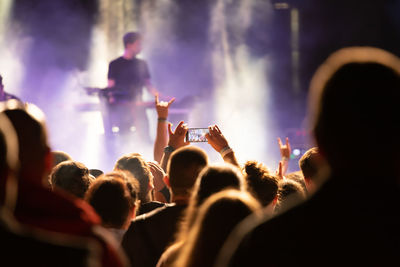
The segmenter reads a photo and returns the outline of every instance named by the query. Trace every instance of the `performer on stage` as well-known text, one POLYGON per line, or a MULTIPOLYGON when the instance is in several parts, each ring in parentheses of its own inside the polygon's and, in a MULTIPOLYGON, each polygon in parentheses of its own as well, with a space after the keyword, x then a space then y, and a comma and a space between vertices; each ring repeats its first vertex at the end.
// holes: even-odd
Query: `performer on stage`
POLYGON ((149 141, 148 124, 144 106, 139 106, 142 99, 143 86, 154 96, 157 92, 150 82, 150 74, 146 62, 136 57, 141 51, 141 37, 139 33, 135 32, 129 32, 124 35, 123 40, 125 49, 123 55, 114 60, 109 64, 108 77, 108 88, 112 89, 107 94, 107 98, 110 123, 111 128, 119 127, 118 131, 131 131, 135 129, 142 140, 149 141))

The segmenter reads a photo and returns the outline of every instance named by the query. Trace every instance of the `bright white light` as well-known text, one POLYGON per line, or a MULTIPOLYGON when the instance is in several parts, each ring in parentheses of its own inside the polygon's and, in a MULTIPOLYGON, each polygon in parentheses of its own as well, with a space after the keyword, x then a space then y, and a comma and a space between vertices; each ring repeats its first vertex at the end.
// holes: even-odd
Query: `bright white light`
POLYGON ((298 149, 294 149, 293 151, 293 155, 298 156, 300 155, 301 151, 298 149))
POLYGON ((267 143, 268 139, 275 140, 270 131, 269 118, 265 116, 268 105, 268 90, 267 79, 265 75, 268 64, 268 57, 252 58, 247 47, 244 43, 247 28, 250 26, 254 1, 242 1, 240 6, 235 14, 226 15, 225 8, 225 0, 219 0, 215 5, 212 14, 212 21, 210 31, 210 38, 214 46, 213 57, 214 80, 217 87, 215 91, 215 102, 216 121, 236 152, 240 162, 252 159, 258 159, 262 161, 269 161, 267 153, 267 143), (243 44, 232 47, 228 40, 227 24, 232 25, 230 18, 234 17, 236 22, 240 20, 241 24, 235 24, 236 29, 229 28, 236 37, 243 40, 243 44))
POLYGON ((118 128, 120 127, 114 126, 112 128, 112 132, 114 133, 118 133, 120 129, 118 128))
POLYGON ((20 60, 23 56, 23 52, 27 51, 27 47, 30 43, 30 39, 19 36, 20 29, 18 29, 11 23, 10 16, 14 1, 12 0, 1 0, 0 3, 0 73, 3 77, 3 82, 5 86, 5 90, 18 96, 20 93, 16 90, 20 90, 20 81, 24 74, 23 65, 20 60))

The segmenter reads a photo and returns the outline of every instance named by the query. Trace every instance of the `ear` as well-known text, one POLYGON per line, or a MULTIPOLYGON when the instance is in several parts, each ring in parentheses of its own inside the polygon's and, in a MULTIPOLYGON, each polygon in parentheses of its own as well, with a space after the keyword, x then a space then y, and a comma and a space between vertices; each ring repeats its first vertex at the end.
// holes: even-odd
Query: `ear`
POLYGON ((168 175, 165 175, 163 179, 164 182, 168 188, 171 188, 170 184, 170 180, 168 175))

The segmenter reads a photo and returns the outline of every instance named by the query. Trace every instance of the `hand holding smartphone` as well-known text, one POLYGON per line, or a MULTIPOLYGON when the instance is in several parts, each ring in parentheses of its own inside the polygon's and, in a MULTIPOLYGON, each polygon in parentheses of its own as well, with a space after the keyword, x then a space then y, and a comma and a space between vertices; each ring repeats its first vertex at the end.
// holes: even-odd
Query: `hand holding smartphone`
POLYGON ((207 142, 206 134, 209 133, 209 129, 207 128, 189 128, 186 134, 186 141, 189 142, 207 142))

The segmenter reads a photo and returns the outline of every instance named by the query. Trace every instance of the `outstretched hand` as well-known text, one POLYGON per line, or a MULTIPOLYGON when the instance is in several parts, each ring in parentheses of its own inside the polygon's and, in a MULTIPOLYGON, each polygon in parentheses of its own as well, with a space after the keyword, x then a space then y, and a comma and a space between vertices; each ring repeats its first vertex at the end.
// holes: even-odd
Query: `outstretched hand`
POLYGON ((209 144, 218 152, 219 152, 224 148, 229 146, 227 139, 224 136, 217 125, 212 125, 214 126, 209 126, 209 133, 206 134, 206 137, 208 141, 208 145, 209 144))
POLYGON ((173 98, 169 101, 168 102, 162 101, 160 103, 159 98, 158 92, 155 96, 155 105, 158 116, 158 118, 165 119, 167 119, 168 115, 169 108, 171 104, 175 101, 175 98, 173 98))
POLYGON ((185 141, 185 137, 188 130, 188 128, 186 124, 182 121, 181 121, 176 128, 174 132, 171 130, 172 125, 170 122, 168 125, 168 129, 169 137, 168 146, 170 146, 174 148, 175 150, 181 147, 186 146, 190 144, 190 142, 185 141))
POLYGON ((286 145, 283 145, 280 138, 278 138, 278 143, 282 159, 290 159, 291 152, 291 148, 288 137, 286 137, 285 144, 286 145))

